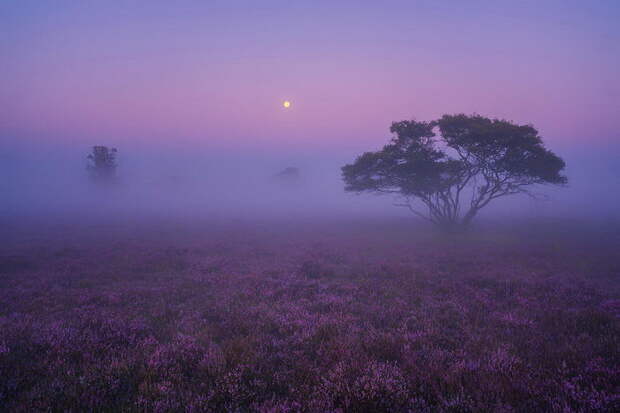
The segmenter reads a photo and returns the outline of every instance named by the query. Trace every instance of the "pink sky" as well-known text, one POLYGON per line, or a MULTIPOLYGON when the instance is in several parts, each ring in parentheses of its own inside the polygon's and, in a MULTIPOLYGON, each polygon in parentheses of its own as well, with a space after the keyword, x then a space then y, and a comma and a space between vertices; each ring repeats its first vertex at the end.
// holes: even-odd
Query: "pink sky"
POLYGON ((409 118, 430 119, 445 113, 472 112, 536 125, 551 146, 614 142, 619 138, 617 120, 620 109, 620 38, 617 24, 620 9, 615 2, 446 2, 372 2, 366 3, 287 2, 229 2, 143 2, 95 3, 18 1, 0 4, 0 23, 7 34, 0 41, 0 59, 5 67, 0 82, 2 139, 89 144, 105 141, 118 146, 135 142, 201 144, 230 147, 326 147, 374 148, 386 141, 390 121, 409 118), (280 105, 285 98, 294 103, 287 111, 280 105))

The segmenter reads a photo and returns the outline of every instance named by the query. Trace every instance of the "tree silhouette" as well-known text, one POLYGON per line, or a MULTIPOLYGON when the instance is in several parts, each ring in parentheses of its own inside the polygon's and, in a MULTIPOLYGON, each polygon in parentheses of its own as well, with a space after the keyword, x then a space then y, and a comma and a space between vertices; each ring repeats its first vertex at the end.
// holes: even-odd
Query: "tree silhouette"
POLYGON ((116 173, 117 163, 116 161, 117 149, 104 146, 93 146, 92 151, 87 157, 88 161, 87 169, 92 180, 99 183, 110 183, 116 180, 116 173))
POLYGON ((445 115, 437 120, 428 122, 408 121, 394 122, 389 130, 395 135, 391 142, 378 152, 367 152, 357 158, 355 162, 342 168, 346 191, 383 193, 399 195, 403 200, 396 205, 407 207, 414 213, 444 228, 467 227, 479 211, 493 200, 505 196, 521 193, 533 194, 529 188, 536 184, 565 184, 567 179, 561 172, 565 166, 564 160, 545 148, 537 131, 532 125, 518 125, 505 120, 491 119, 477 115, 445 115), (416 207, 414 200, 419 200, 427 209, 423 212, 416 207))

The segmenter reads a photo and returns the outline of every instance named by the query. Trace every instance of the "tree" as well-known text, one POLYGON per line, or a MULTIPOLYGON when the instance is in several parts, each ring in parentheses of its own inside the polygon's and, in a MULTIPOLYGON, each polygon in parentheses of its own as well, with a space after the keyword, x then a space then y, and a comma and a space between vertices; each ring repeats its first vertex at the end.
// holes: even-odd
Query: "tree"
POLYGON ((497 198, 522 193, 533 195, 532 185, 543 184, 563 185, 568 181, 561 173, 566 165, 561 158, 545 148, 537 130, 532 125, 518 125, 505 120, 491 119, 477 115, 444 115, 438 120, 428 122, 404 121, 392 123, 390 130, 395 135, 390 143, 377 152, 367 152, 357 158, 354 163, 344 166, 342 172, 346 191, 360 193, 364 192, 399 195, 402 201, 396 205, 407 207, 415 214, 447 229, 467 227, 480 210, 497 198), (427 211, 420 211, 414 202, 419 200, 427 211))
POLYGON ((281 182, 287 184, 297 184, 300 179, 300 172, 299 168, 295 167, 288 167, 276 174, 274 177, 281 182))
POLYGON ((88 162, 87 169, 92 180, 99 183, 108 183, 113 182, 116 178, 116 173, 117 163, 116 161, 117 149, 104 146, 94 146, 91 153, 87 156, 88 162))

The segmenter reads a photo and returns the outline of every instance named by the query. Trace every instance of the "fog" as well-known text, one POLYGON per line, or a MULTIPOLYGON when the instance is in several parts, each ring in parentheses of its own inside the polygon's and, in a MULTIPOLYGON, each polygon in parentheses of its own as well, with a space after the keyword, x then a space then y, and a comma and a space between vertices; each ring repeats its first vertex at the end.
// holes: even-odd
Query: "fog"
MULTIPOLYGON (((0 211, 4 221, 21 220, 80 216, 106 217, 121 216, 135 219, 148 217, 257 220, 282 218, 293 219, 324 219, 348 217, 411 217, 412 222, 421 221, 407 210, 394 206, 396 198, 386 195, 358 195, 345 192, 339 169, 364 151, 379 149, 384 142, 377 140, 375 147, 337 148, 332 151, 303 148, 285 151, 250 150, 239 148, 210 148, 205 145, 159 147, 134 145, 118 146, 117 182, 113 185, 102 187, 89 180, 86 168, 90 147, 85 145, 31 146, 3 145, 0 165, 2 202, 0 211), (288 180, 275 176, 289 166, 299 169, 299 179, 288 180)), ((581 151, 574 147, 555 151, 566 160, 569 183, 563 187, 543 187, 533 188, 539 196, 536 200, 523 195, 513 195, 496 201, 480 212, 479 219, 534 218, 557 218, 599 222, 617 220, 620 196, 617 190, 618 154, 613 144, 604 150, 581 151)))
POLYGON ((497 200, 482 211, 478 219, 533 218, 549 217, 586 220, 617 219, 618 134, 615 119, 618 108, 618 7, 613 3, 581 4, 522 2, 510 6, 473 1, 466 9, 446 3, 394 2, 393 6, 318 3, 193 2, 182 8, 168 2, 149 2, 148 8, 132 2, 123 5, 20 1, 1 4, 0 18, 7 35, 0 38, 0 57, 4 65, 0 86, 0 212, 4 220, 83 215, 197 217, 224 219, 367 217, 411 216, 407 210, 394 207, 392 197, 345 194, 339 169, 364 152, 377 150, 387 143, 389 122, 407 119, 436 119, 444 113, 475 113, 537 126, 549 147, 566 161, 569 184, 562 188, 538 188, 542 202, 519 196, 497 200), (86 156, 94 144, 118 148, 118 185, 104 189, 91 185, 86 172, 86 156), (300 168, 299 183, 283 185, 273 176, 288 167, 300 168), (290 108, 281 107, 285 100, 293 102, 290 108))

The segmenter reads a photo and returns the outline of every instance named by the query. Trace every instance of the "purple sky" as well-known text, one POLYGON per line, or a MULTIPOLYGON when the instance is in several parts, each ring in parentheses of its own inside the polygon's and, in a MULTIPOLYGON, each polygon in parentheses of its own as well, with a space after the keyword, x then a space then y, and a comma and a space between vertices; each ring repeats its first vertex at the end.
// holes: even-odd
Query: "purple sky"
POLYGON ((536 125, 551 148, 611 143, 619 138, 617 123, 620 110, 620 3, 615 1, 387 1, 383 2, 285 1, 102 1, 94 2, 13 0, 0 3, 0 62, 0 121, 2 139, 90 145, 104 140, 118 146, 136 143, 164 143, 203 144, 226 147, 301 148, 373 148, 385 142, 390 121, 408 118, 429 119, 450 112, 478 113, 536 125), (280 104, 290 98, 294 107, 285 111, 280 104))

